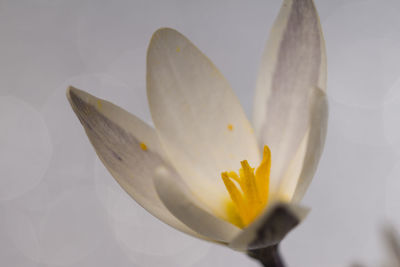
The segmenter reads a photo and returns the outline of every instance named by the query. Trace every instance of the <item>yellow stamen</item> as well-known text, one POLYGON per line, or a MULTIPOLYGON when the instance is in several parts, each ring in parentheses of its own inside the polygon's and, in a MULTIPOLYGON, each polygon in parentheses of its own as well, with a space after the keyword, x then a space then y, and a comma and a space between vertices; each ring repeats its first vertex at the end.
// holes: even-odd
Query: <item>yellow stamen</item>
MULTIPOLYGON (((257 187, 260 191, 260 195, 264 196, 268 196, 269 188, 269 180, 271 165, 271 152, 268 146, 265 146, 264 149, 263 154, 263 158, 261 163, 257 169, 255 175, 256 179, 257 187)), ((265 201, 267 200, 266 198, 265 201)))
POLYGON ((230 222, 242 228, 247 226, 257 218, 266 206, 268 202, 269 186, 269 178, 271 166, 271 153, 269 148, 265 145, 263 154, 263 158, 259 166, 256 170, 250 166, 246 160, 241 162, 242 167, 239 171, 239 175, 233 171, 229 172, 223 172, 221 176, 226 188, 229 193, 231 200, 227 206, 228 218, 230 222), (240 187, 240 189, 236 186, 235 181, 240 187), (233 205, 237 209, 232 209, 233 205), (236 215, 231 213, 236 211, 236 215), (240 222, 236 219, 240 217, 240 222))
POLYGON ((227 220, 231 223, 235 225, 240 228, 243 228, 244 226, 242 222, 242 220, 237 211, 237 209, 235 205, 229 197, 229 199, 228 198, 224 204, 224 205, 226 209, 227 216, 227 220))
POLYGON ((227 128, 228 128, 229 131, 233 131, 233 125, 232 124, 228 124, 227 128))
POLYGON ((246 207, 245 209, 246 204, 241 192, 239 190, 236 186, 230 179, 227 172, 222 172, 221 176, 226 187, 235 206, 238 214, 242 220, 243 223, 248 220, 248 217, 246 211, 246 207))
POLYGON ((228 176, 234 180, 238 183, 240 184, 241 182, 240 178, 235 172, 231 171, 232 172, 228 172, 228 176))

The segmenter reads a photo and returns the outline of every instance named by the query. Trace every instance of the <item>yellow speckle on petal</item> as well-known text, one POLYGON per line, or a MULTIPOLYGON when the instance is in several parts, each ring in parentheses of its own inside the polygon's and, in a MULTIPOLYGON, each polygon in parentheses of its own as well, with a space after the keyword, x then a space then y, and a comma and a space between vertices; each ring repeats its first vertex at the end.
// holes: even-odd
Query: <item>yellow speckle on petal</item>
POLYGON ((142 142, 141 144, 140 142, 140 146, 143 151, 147 151, 148 149, 146 144, 142 142))
POLYGON ((251 167, 246 160, 242 160, 238 175, 235 171, 221 173, 221 177, 230 196, 231 200, 226 204, 227 218, 231 223, 241 228, 245 227, 254 221, 264 209, 268 203, 269 189, 269 180, 271 164, 271 153, 269 148, 265 145, 264 149, 262 161, 257 169, 251 167))
POLYGON ((180 52, 181 50, 182 49, 178 46, 177 48, 176 46, 176 52, 180 52))
POLYGON ((234 128, 232 124, 228 124, 227 127, 227 128, 229 131, 233 131, 234 128))
POLYGON ((99 98, 97 101, 97 108, 100 110, 102 107, 102 102, 99 98))

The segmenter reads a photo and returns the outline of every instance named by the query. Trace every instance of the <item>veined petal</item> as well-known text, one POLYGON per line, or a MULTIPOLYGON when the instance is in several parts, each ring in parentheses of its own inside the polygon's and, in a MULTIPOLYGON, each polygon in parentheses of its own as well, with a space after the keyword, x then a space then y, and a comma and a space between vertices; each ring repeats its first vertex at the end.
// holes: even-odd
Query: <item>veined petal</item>
POLYGON ((174 177, 174 174, 162 167, 156 169, 154 181, 157 192, 165 205, 177 218, 189 227, 205 237, 218 242, 227 243, 233 239, 241 230, 229 223, 214 216, 211 212, 207 211, 193 195, 190 191, 188 187, 185 186, 184 182, 180 181, 179 177, 174 177))
POLYGON ((271 32, 262 61, 256 88, 254 111, 254 123, 256 134, 262 147, 265 143, 270 147, 272 154, 271 183, 271 190, 276 191, 279 181, 299 147, 307 132, 309 123, 309 116, 308 112, 310 107, 309 96, 313 88, 317 87, 326 90, 326 64, 325 47, 318 15, 312 0, 285 0, 271 32))
POLYGON ((172 168, 164 158, 158 138, 155 131, 149 126, 133 115, 107 101, 95 97, 87 93, 72 87, 70 87, 67 92, 68 99, 74 111, 81 122, 97 154, 103 163, 122 188, 135 200, 143 207, 157 218, 177 229, 193 236, 203 238, 174 217, 164 206, 156 193, 152 179, 154 168, 161 165, 167 168, 172 168))
POLYGON ((221 180, 220 175, 222 171, 236 169, 238 162, 247 159, 251 165, 260 163, 259 153, 255 137, 251 126, 245 115, 237 98, 231 89, 227 81, 207 57, 186 38, 175 30, 164 28, 155 32, 149 45, 147 57, 147 91, 152 117, 160 138, 171 161, 181 174, 193 193, 210 207, 214 208, 213 212, 224 217, 224 206, 215 204, 222 203, 221 195, 228 197, 227 193, 221 180), (201 195, 197 192, 208 192, 201 195))
POLYGON ((301 222, 305 218, 308 213, 309 209, 298 205, 287 203, 277 203, 271 205, 258 219, 241 232, 229 243, 229 247, 237 250, 244 251, 266 247, 278 244, 286 235, 291 230, 301 222))

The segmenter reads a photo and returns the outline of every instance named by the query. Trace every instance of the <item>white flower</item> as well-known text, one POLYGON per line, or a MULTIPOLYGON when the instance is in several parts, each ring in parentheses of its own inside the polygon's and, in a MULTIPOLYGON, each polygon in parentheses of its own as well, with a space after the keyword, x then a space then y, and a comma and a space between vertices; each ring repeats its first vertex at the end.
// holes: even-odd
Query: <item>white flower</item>
POLYGON ((133 115, 112 104, 72 87, 68 89, 67 96, 82 124, 99 157, 116 180, 128 194, 153 215, 176 229, 196 237, 228 245, 237 250, 255 249, 277 244, 295 226, 305 217, 308 209, 298 205, 314 174, 323 148, 327 122, 327 104, 324 91, 326 86, 326 68, 324 43, 317 13, 311 0, 286 0, 273 27, 262 62, 257 84, 254 108, 254 131, 227 81, 209 59, 186 38, 175 30, 164 28, 155 32, 149 45, 147 57, 147 93, 154 125, 154 129, 133 115), (239 175, 234 174, 242 166, 239 175), (256 172, 251 168, 259 166, 256 172))

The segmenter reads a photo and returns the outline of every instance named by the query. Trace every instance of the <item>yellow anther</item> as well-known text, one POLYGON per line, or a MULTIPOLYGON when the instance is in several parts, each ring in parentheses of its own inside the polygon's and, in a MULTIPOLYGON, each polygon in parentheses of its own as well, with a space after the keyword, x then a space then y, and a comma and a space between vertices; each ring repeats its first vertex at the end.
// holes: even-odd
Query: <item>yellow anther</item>
POLYGON ((235 172, 223 172, 221 176, 226 188, 229 193, 231 199, 231 203, 227 207, 227 211, 231 213, 232 211, 232 203, 235 208, 237 215, 228 214, 229 221, 234 224, 240 227, 245 227, 256 219, 267 205, 269 189, 269 179, 271 164, 271 153, 268 146, 264 146, 263 158, 259 166, 256 170, 250 166, 246 159, 241 162, 241 167, 239 170, 239 175, 235 172), (240 223, 238 223, 236 218, 240 218, 240 223), (236 186, 235 182, 239 185, 240 189, 236 186))
POLYGON ((251 168, 248 163, 247 160, 245 160, 241 162, 242 167, 241 178, 241 179, 243 186, 242 190, 243 190, 249 205, 256 205, 257 201, 259 198, 258 192, 257 190, 257 186, 254 173, 254 169, 251 168))
POLYGON ((228 124, 227 128, 229 131, 233 131, 234 128, 232 124, 228 124))
POLYGON ((246 207, 245 201, 242 195, 242 194, 236 186, 230 179, 227 172, 222 172, 221 176, 226 187, 234 204, 239 215, 242 221, 242 224, 247 223, 245 222, 249 220, 247 215, 245 205, 246 207))
POLYGON ((176 46, 176 52, 180 52, 181 50, 182 49, 178 46, 177 48, 176 46))
POLYGON ((231 171, 232 172, 228 172, 228 176, 234 180, 239 183, 240 186, 241 182, 240 178, 235 172, 231 171))
MULTIPOLYGON (((268 146, 264 146, 263 157, 261 164, 260 164, 255 173, 256 179, 257 187, 261 196, 268 196, 269 188, 269 181, 271 165, 271 152, 268 146)), ((267 201, 267 199, 264 200, 267 201)))
POLYGON ((146 144, 142 143, 140 143, 140 146, 143 151, 147 151, 148 149, 146 144))

